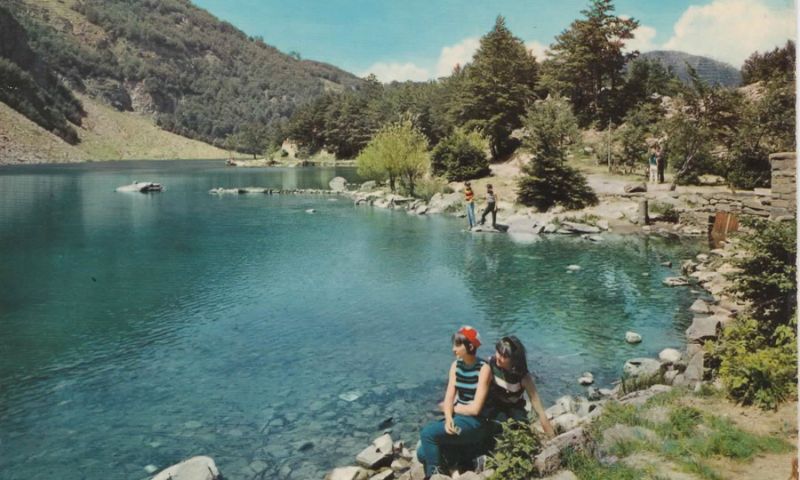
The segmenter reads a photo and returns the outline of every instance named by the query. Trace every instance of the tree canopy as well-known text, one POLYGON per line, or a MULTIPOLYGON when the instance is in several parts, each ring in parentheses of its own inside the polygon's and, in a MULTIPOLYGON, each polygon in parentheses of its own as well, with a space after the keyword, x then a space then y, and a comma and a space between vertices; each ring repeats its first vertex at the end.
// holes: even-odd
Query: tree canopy
POLYGON ((517 146, 510 133, 521 126, 521 116, 527 107, 535 98, 538 68, 535 58, 526 48, 522 40, 514 36, 506 26, 503 16, 498 16, 493 29, 481 38, 480 46, 474 56, 471 64, 466 68, 461 103, 457 108, 459 112, 459 118, 469 128, 479 128, 489 140, 492 157, 496 159, 511 152, 517 146))

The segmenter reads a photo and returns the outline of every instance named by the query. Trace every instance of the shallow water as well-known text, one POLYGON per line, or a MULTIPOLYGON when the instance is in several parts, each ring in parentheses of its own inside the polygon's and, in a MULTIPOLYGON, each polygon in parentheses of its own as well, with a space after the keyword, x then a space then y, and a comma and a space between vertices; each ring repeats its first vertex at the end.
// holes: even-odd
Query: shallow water
POLYGON ((421 217, 352 204, 348 199, 325 196, 209 196, 213 187, 325 188, 335 174, 354 178, 353 169, 232 169, 215 162, 133 162, 0 169, 0 476, 5 479, 147 478, 146 465, 162 468, 193 455, 210 454, 228 479, 247 479, 266 469, 265 478, 321 478, 325 470, 352 462, 356 453, 382 431, 378 425, 391 417, 393 437, 412 442, 441 396, 451 356, 448 338, 461 323, 475 325, 488 345, 503 334, 516 334, 528 345, 528 358, 546 403, 565 393, 582 393, 575 380, 584 371, 592 371, 600 387, 619 377, 624 360, 681 345, 695 293, 686 288, 665 288, 660 280, 677 272, 659 264, 693 255, 701 245, 635 237, 617 237, 598 244, 561 236, 519 243, 504 235, 465 233, 462 220, 443 216, 421 217), (167 191, 150 195, 114 193, 116 187, 136 180, 162 182, 167 191), (626 330, 641 332, 645 340, 637 346, 623 342, 626 330), (573 274, 565 268, 573 263, 583 267, 573 274))

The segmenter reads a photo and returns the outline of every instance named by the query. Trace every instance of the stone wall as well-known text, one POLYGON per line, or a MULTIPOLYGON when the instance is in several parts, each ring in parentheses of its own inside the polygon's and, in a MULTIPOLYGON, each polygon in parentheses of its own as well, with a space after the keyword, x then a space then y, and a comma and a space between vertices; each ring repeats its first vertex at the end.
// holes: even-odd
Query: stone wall
POLYGON ((772 169, 771 189, 772 195, 770 217, 777 220, 795 216, 796 212, 796 152, 785 152, 770 155, 771 171, 772 169))

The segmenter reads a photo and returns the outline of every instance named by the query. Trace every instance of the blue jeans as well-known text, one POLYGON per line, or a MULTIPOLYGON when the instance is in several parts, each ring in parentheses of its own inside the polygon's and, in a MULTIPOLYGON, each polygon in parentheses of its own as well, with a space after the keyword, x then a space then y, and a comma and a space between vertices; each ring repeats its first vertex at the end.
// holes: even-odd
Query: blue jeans
POLYGON ((470 228, 472 228, 475 224, 476 226, 475 207, 474 202, 471 202, 466 204, 466 211, 469 227, 470 228))
POLYGON ((460 454, 469 452, 469 458, 473 458, 486 452, 484 446, 487 442, 490 425, 486 419, 479 417, 454 415, 454 424, 461 429, 461 433, 457 435, 448 434, 444 427, 444 420, 434 421, 425 426, 420 433, 420 446, 417 452, 417 456, 424 466, 426 478, 434 474, 442 459, 442 447, 456 447, 450 450, 460 454))

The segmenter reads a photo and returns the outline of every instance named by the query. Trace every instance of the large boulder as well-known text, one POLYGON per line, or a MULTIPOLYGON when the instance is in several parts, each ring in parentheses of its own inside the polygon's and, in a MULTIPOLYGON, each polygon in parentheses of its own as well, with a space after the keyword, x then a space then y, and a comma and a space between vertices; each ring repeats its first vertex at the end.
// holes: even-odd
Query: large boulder
POLYGON ((393 456, 393 443, 389 434, 386 434, 374 440, 372 444, 361 451, 356 458, 356 462, 362 466, 371 469, 375 469, 381 466, 388 465, 391 463, 393 456))
POLYGON ((212 458, 205 456, 196 456, 174 465, 163 470, 156 475, 152 480, 216 480, 221 478, 220 474, 212 458))
POLYGON ((659 354, 659 359, 662 363, 669 364, 674 364, 679 362, 682 356, 681 352, 676 349, 671 348, 667 348, 662 350, 659 354))
POLYGON ((455 192, 450 194, 444 194, 440 193, 434 194, 429 203, 429 213, 433 213, 454 212, 460 210, 463 206, 463 193, 455 192))
POLYGON ((589 436, 582 427, 579 427, 559 435, 546 443, 542 451, 534 457, 534 464, 540 475, 546 475, 555 472, 560 468, 562 459, 562 452, 568 448, 572 451, 577 452, 591 453, 592 442, 589 436))
POLYGON ((630 377, 639 378, 647 378, 652 377, 660 373, 661 369, 661 363, 657 360, 649 358, 634 358, 626 362, 623 368, 623 372, 630 377))
POLYGON ((332 179, 329 183, 330 189, 335 192, 343 192, 347 190, 347 186, 348 184, 347 180, 342 177, 338 176, 332 179))
POLYGON ((702 343, 708 339, 713 339, 717 337, 722 327, 723 323, 721 317, 715 316, 695 316, 692 323, 686 330, 687 341, 694 343, 702 343))

